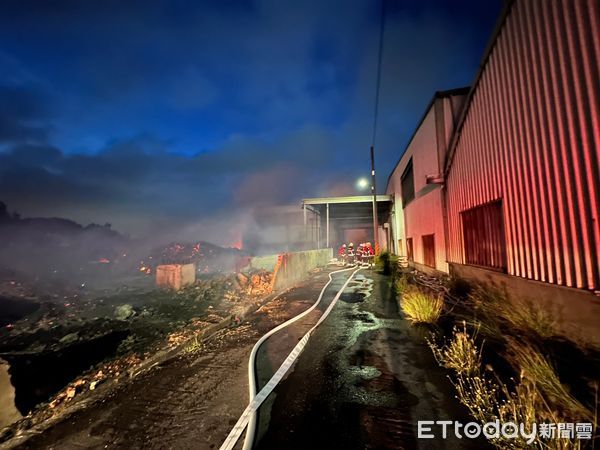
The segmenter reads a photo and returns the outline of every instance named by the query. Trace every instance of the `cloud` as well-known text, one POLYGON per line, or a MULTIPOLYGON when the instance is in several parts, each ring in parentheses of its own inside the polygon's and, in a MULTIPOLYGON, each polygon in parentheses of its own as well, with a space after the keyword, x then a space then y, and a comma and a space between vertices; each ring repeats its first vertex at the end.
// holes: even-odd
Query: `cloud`
MULTIPOLYGON (((368 175, 372 127, 379 12, 372 1, 356 0, 345 2, 259 0, 234 2, 124 1, 85 2, 66 0, 58 4, 31 0, 3 3, 0 8, 0 144, 0 199, 27 215, 65 216, 84 222, 110 223, 135 235, 181 223, 194 230, 201 225, 218 231, 211 218, 234 216, 258 205, 292 203, 303 197, 353 193, 355 179, 368 175)), ((376 153, 380 189, 435 90, 462 86, 472 79, 496 12, 487 4, 483 11, 476 1, 461 2, 459 14, 439 0, 408 4, 387 0, 380 117, 376 153)))
POLYGON ((67 216, 83 222, 110 222, 117 226, 121 225, 134 234, 140 230, 149 228, 148 221, 189 223, 234 210, 241 211, 265 204, 282 204, 298 201, 302 195, 318 194, 319 180, 325 178, 330 166, 329 148, 332 143, 324 131, 316 127, 308 127, 274 141, 266 141, 254 138, 235 138, 222 148, 206 153, 200 153, 192 156, 170 153, 167 143, 146 135, 127 140, 114 142, 97 152, 89 154, 67 154, 49 145, 20 145, 0 154, 0 191, 9 205, 17 207, 26 215, 67 216))
POLYGON ((48 136, 48 130, 49 126, 47 122, 48 116, 47 98, 44 94, 35 88, 18 85, 6 85, 0 85, 0 144, 12 142, 35 141, 40 141, 45 140, 48 136))

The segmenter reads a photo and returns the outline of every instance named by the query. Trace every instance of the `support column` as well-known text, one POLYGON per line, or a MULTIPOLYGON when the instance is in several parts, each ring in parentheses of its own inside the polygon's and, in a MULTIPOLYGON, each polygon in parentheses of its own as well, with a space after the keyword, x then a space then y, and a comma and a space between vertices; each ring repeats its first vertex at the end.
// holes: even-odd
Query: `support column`
POLYGON ((317 223, 316 221, 317 227, 317 249, 320 249, 321 247, 321 217, 319 212, 316 217, 317 223))
POLYGON ((376 180, 375 169, 374 150, 374 146, 371 146, 370 150, 371 162, 371 180, 372 182, 371 189, 373 197, 373 233, 374 243, 373 243, 376 254, 379 254, 379 250, 378 224, 377 197, 376 180))
POLYGON ((327 203, 326 206, 326 248, 330 248, 330 222, 329 207, 329 203, 327 203))
POLYGON ((310 240, 307 225, 307 217, 306 204, 303 203, 303 219, 304 231, 304 235, 305 245, 311 246, 310 245, 310 240))

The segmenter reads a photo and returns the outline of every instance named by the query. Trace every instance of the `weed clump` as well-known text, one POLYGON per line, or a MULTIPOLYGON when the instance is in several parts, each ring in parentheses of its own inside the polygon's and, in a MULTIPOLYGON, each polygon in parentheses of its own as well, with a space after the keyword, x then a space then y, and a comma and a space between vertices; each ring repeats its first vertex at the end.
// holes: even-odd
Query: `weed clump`
MULTIPOLYGON (((593 414, 571 396, 568 390, 560 381, 556 372, 546 357, 537 349, 526 343, 513 341, 508 345, 511 364, 520 371, 519 381, 512 380, 508 383, 503 382, 494 372, 491 366, 486 366, 486 371, 481 370, 481 348, 476 345, 477 330, 470 336, 465 321, 462 329, 454 328, 453 336, 450 342, 440 347, 432 341, 428 341, 436 359, 441 366, 454 370, 456 376, 452 379, 459 401, 467 407, 474 418, 482 424, 492 422, 524 424, 527 433, 531 433, 533 424, 571 422, 578 420, 596 422, 593 414)), ((500 436, 490 439, 492 444, 501 449, 520 449, 524 448, 557 449, 577 448, 578 442, 563 437, 542 441, 538 439, 530 443, 523 437, 509 439, 500 436)))
POLYGON ((470 376, 474 376, 479 373, 481 362, 480 350, 475 344, 476 333, 471 337, 467 331, 466 322, 463 322, 463 329, 453 328, 453 336, 449 343, 442 346, 437 345, 433 340, 428 340, 428 346, 432 349, 434 356, 439 364, 448 369, 452 369, 458 374, 470 376))
POLYGON ((183 350, 183 353, 186 354, 194 353, 198 351, 202 348, 203 344, 202 345, 201 339, 200 341, 196 335, 188 344, 187 344, 183 350))
POLYGON ((401 308, 407 319, 412 323, 426 323, 433 324, 437 322, 442 313, 444 304, 443 297, 439 295, 435 296, 416 289, 411 289, 403 293, 401 300, 401 308))
POLYGON ((511 302, 504 293, 494 289, 478 287, 468 296, 473 304, 475 313, 480 322, 486 324, 486 332, 490 332, 490 336, 502 340, 501 326, 503 325, 522 334, 530 335, 533 337, 548 338, 557 334, 557 321, 551 313, 540 306, 529 302, 511 302))
POLYGON ((547 401, 569 417, 584 420, 593 420, 593 415, 583 405, 572 396, 566 386, 562 384, 554 368, 548 360, 539 350, 535 349, 528 345, 512 341, 509 345, 509 354, 514 366, 520 368, 521 372, 521 377, 530 381, 543 395, 547 401))

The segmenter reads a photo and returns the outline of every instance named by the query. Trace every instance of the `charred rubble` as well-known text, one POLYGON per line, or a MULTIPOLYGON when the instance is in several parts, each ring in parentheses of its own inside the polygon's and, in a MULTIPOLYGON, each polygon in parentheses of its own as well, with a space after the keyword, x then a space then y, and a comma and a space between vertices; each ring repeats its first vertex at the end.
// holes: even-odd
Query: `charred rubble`
POLYGON ((0 246, 3 255, 0 259, 0 358, 8 363, 17 409, 25 418, 15 426, 25 428, 71 404, 82 394, 88 395, 106 381, 117 378, 160 350, 179 345, 211 325, 238 316, 248 305, 272 292, 273 274, 263 271, 239 271, 249 260, 240 250, 224 248, 204 242, 178 243, 153 247, 142 256, 129 239, 106 226, 83 227, 61 219, 42 221, 14 218, 10 215, 0 221, 0 246), (161 264, 194 263, 197 273, 196 282, 179 290, 155 288, 154 280, 156 267, 161 264), (85 249, 82 243, 91 240, 89 236, 103 236, 104 251, 95 245, 85 249), (102 272, 103 283, 88 282, 94 271, 102 272), (46 264, 53 264, 55 274, 43 269, 46 264), (9 254, 21 258, 13 265, 9 254))

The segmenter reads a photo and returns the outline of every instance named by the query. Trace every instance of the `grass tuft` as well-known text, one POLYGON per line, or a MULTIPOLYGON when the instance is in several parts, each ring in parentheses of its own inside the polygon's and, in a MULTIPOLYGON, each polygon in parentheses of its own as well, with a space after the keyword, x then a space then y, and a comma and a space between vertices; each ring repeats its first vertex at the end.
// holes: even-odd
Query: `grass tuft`
POLYGON ((440 347, 432 340, 428 340, 428 343, 433 352, 434 356, 440 365, 448 369, 452 369, 459 374, 474 376, 478 374, 480 369, 481 363, 480 349, 478 349, 475 343, 477 332, 471 337, 467 330, 466 322, 463 322, 463 328, 461 330, 454 326, 453 332, 453 336, 449 344, 440 347))
POLYGON ((412 323, 428 323, 433 324, 437 322, 442 312, 444 304, 443 298, 440 296, 435 296, 428 294, 416 289, 405 291, 401 298, 401 308, 407 319, 412 323))
POLYGON ((593 420, 593 414, 571 395, 568 390, 561 382, 554 368, 543 354, 530 346, 512 341, 509 345, 509 354, 514 366, 520 368, 521 372, 521 378, 531 381, 544 396, 549 404, 553 405, 570 418, 581 420, 593 420))
POLYGON ((503 324, 512 330, 517 330, 521 334, 533 335, 544 339, 557 335, 557 323, 556 316, 539 305, 523 301, 512 302, 500 291, 488 288, 479 287, 468 296, 473 303, 476 316, 479 322, 486 324, 482 332, 490 337, 503 341, 501 326, 503 324))

